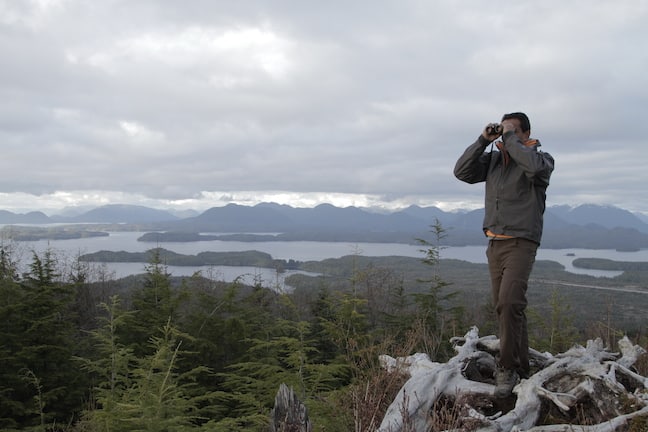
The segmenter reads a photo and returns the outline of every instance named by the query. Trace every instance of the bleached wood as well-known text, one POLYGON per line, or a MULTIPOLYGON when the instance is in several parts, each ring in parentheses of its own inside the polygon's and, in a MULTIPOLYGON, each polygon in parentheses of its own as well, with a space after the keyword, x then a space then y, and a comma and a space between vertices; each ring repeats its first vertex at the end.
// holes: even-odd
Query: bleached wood
MULTIPOLYGON (((464 405, 462 421, 472 420, 479 423, 474 432, 543 431, 549 432, 571 430, 569 426, 577 426, 579 431, 590 432, 612 432, 626 424, 632 417, 648 415, 648 379, 629 369, 645 350, 632 344, 626 337, 619 342, 620 354, 607 351, 600 339, 589 341, 585 347, 577 345, 563 353, 556 355, 530 350, 533 363, 541 366, 538 371, 527 379, 523 379, 513 390, 516 398, 514 406, 508 412, 487 416, 470 405, 464 405), (573 410, 592 400, 588 409, 606 420, 597 425, 537 425, 542 407, 549 404, 566 415, 573 414, 573 410), (621 397, 635 404, 637 410, 627 415, 618 402, 621 397)), ((383 366, 394 372, 406 373, 410 376, 386 412, 378 432, 431 431, 429 412, 435 402, 442 396, 454 397, 472 395, 494 399, 494 386, 490 383, 474 381, 468 378, 472 372, 470 366, 478 365, 477 369, 495 368, 495 356, 499 348, 499 341, 493 336, 479 337, 477 328, 473 327, 463 338, 452 338, 456 355, 446 363, 432 362, 427 355, 419 353, 405 358, 395 359, 388 356, 380 356, 383 366)))

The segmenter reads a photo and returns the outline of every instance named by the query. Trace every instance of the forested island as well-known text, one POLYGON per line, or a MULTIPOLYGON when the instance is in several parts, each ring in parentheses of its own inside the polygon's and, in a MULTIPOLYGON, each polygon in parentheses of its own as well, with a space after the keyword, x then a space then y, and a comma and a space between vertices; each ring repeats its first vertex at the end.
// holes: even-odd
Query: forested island
POLYGON ((246 251, 217 252, 209 251, 201 252, 195 255, 188 255, 176 253, 163 248, 156 248, 144 252, 106 251, 101 251, 94 253, 80 255, 79 260, 87 262, 115 262, 148 263, 156 253, 165 265, 176 266, 250 266, 274 269, 298 269, 300 263, 294 260, 285 260, 273 259, 270 254, 254 250, 246 251))
POLYGON ((573 261, 573 265, 580 268, 587 269, 605 270, 614 271, 648 271, 648 262, 638 262, 620 261, 598 258, 578 258, 573 261))
POLYGON ((0 229, 0 236, 15 241, 24 241, 53 240, 64 240, 97 237, 105 237, 109 236, 109 232, 101 230, 91 230, 83 226, 67 226, 63 227, 57 226, 46 227, 32 226, 7 226, 0 229))

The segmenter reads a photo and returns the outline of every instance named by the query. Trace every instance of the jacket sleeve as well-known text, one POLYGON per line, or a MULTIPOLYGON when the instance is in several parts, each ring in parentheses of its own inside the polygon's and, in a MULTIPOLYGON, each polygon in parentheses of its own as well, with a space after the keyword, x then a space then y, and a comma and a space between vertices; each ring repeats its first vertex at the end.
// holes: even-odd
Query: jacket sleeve
POLYGON ((472 184, 485 181, 489 167, 490 157, 490 153, 485 153, 484 150, 491 143, 480 135, 478 139, 464 151, 456 163, 454 170, 454 174, 457 179, 472 184))
POLYGON ((520 139, 516 136, 514 132, 510 131, 503 135, 503 141, 506 149, 510 156, 522 169, 528 178, 533 180, 536 184, 545 186, 549 185, 549 180, 554 168, 554 160, 552 156, 537 149, 541 144, 530 147, 525 146, 520 139))

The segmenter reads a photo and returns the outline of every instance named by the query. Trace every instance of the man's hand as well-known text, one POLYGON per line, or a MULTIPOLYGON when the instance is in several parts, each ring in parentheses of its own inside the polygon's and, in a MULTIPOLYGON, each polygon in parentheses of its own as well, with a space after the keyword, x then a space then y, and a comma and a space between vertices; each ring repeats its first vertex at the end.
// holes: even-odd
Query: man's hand
POLYGON ((484 129, 482 133, 482 136, 489 141, 493 141, 498 138, 502 134, 503 130, 501 125, 496 123, 489 123, 484 129))

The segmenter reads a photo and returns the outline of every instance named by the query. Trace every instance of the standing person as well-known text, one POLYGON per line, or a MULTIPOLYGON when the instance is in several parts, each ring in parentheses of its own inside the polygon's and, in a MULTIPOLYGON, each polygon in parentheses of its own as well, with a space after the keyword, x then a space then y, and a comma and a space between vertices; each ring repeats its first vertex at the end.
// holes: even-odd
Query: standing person
POLYGON ((482 229, 489 239, 487 253, 493 300, 498 320, 500 344, 495 396, 501 398, 508 396, 521 377, 528 377, 529 369, 527 324, 525 312, 527 304, 526 293, 528 282, 542 234, 546 192, 555 161, 550 155, 539 150, 540 144, 538 140, 530 139, 530 121, 524 113, 517 112, 504 115, 500 124, 488 124, 475 142, 467 148, 456 164, 454 174, 459 180, 472 184, 485 181, 485 215, 482 229), (500 136, 502 141, 496 143, 497 150, 486 151, 487 146, 500 136))

